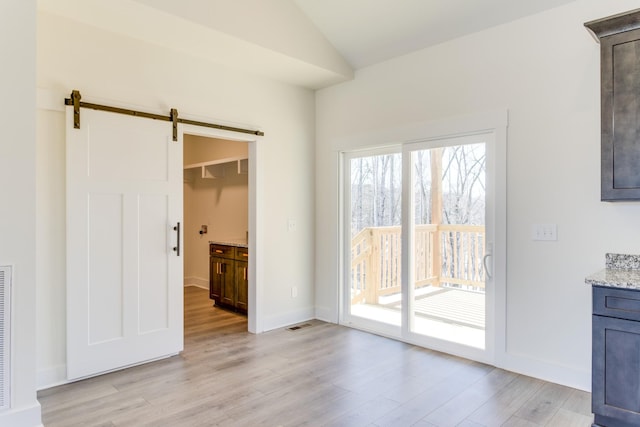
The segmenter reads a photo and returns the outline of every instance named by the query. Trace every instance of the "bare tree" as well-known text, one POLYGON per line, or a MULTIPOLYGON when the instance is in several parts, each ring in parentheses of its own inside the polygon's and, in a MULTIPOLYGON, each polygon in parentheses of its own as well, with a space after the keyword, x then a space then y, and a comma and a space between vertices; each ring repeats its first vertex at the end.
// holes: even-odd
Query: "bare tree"
POLYGON ((415 201, 415 222, 418 224, 427 224, 431 223, 431 209, 430 200, 431 176, 429 162, 430 164, 431 150, 419 150, 415 156, 415 189, 414 193, 415 201))
MULTIPOLYGON (((445 166, 443 170, 443 183, 446 188, 446 194, 443 194, 443 208, 444 222, 450 224, 483 225, 485 221, 485 194, 486 157, 484 144, 473 144, 448 147, 443 151, 443 162, 445 166)), ((476 253, 481 253, 475 248, 467 247, 465 252, 465 246, 471 244, 462 240, 460 233, 450 231, 447 240, 449 244, 449 253, 459 253, 474 258, 476 253)), ((465 270, 469 264, 465 262, 457 263, 448 263, 450 277, 455 277, 468 274, 468 271, 454 271, 458 269, 465 270)), ((477 265, 481 260, 472 259, 472 264, 477 265)))
MULTIPOLYGON (((413 155, 413 176, 414 216, 416 224, 440 224, 479 225, 484 224, 486 159, 484 144, 471 144, 415 151, 413 155)), ((402 166, 400 153, 359 157, 351 160, 351 190, 352 236, 369 227, 396 226, 401 224, 402 166)), ((460 277, 468 272, 453 270, 468 269, 475 273, 479 260, 473 259, 469 262, 452 261, 451 254, 462 254, 466 259, 482 257, 482 251, 477 248, 482 242, 469 238, 468 232, 450 231, 448 235, 434 233, 431 237, 430 246, 441 250, 430 251, 433 273, 437 276, 460 277)))
POLYGON ((400 161, 400 154, 391 154, 356 158, 351 161, 351 190, 352 234, 356 234, 361 228, 384 226, 399 225, 401 219, 400 214, 401 210, 400 201, 401 192, 400 161))
MULTIPOLYGON (((443 203, 442 212, 443 222, 450 224, 484 224, 485 153, 483 144, 446 147, 441 149, 423 150, 416 152, 414 164, 415 181, 414 194, 416 223, 428 224, 433 221, 432 188, 435 183, 432 174, 432 155, 441 156, 443 167, 441 181, 443 203)), ((399 225, 401 218, 401 171, 399 154, 390 154, 355 158, 351 162, 352 210, 352 225, 356 231, 366 227, 399 225)))
POLYGON ((444 148, 443 157, 443 183, 446 188, 443 201, 444 205, 443 212, 446 224, 484 224, 484 198, 486 167, 486 156, 483 144, 471 144, 444 148))

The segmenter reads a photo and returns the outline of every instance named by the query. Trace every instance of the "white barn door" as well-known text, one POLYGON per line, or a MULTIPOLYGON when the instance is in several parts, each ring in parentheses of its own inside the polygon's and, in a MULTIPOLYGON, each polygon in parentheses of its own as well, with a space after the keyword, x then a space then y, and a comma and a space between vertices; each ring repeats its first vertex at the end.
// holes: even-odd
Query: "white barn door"
POLYGON ((178 142, 172 141, 172 124, 167 122, 87 109, 81 109, 81 129, 73 129, 73 107, 67 107, 66 119, 67 181, 67 376, 69 380, 85 377, 178 353, 183 347, 183 267, 182 256, 175 249, 181 246, 179 232, 173 228, 182 221, 182 133, 178 142))

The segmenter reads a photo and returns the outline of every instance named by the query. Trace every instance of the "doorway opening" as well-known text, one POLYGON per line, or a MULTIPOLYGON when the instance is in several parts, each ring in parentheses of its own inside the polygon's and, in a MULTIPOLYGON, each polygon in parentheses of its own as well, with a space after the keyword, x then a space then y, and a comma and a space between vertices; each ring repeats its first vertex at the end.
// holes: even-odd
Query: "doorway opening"
POLYGON ((184 272, 185 300, 185 321, 190 312, 189 305, 195 302, 202 304, 206 299, 213 310, 225 310, 225 315, 208 317, 209 322, 223 321, 234 314, 242 320, 247 330, 249 258, 248 244, 249 232, 249 142, 188 134, 184 133, 183 156, 184 272), (202 290, 189 289, 194 286, 202 290))

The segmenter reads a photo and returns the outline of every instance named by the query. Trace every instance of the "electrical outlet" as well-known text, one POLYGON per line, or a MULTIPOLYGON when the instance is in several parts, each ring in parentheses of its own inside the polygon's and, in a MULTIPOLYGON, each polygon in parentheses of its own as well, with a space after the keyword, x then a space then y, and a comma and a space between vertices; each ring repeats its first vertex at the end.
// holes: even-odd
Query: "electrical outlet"
POLYGON ((291 296, 292 298, 296 298, 297 296, 298 291, 296 286, 292 286, 294 287, 291 287, 291 296))
POLYGON ((295 232, 297 229, 297 225, 295 219, 291 219, 290 217, 287 222, 287 228, 288 232, 295 232))
POLYGON ((557 224, 534 224, 532 227, 532 240, 537 241, 557 241, 557 224))

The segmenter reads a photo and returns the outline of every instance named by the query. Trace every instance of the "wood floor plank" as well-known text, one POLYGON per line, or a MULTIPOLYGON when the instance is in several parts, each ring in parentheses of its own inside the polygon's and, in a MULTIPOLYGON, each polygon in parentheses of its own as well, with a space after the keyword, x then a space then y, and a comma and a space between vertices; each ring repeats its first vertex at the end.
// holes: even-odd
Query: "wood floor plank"
POLYGON ((111 417, 117 414, 130 411, 137 408, 148 405, 148 402, 141 398, 118 393, 99 399, 92 400, 78 406, 68 409, 55 410, 47 413, 44 422, 47 427, 88 426, 101 425, 111 422, 111 417))
POLYGON ((357 426, 478 427, 587 426, 591 421, 590 394, 504 371, 482 364, 410 345, 360 331, 314 320, 295 330, 285 328, 258 335, 248 334, 246 317, 213 306, 206 290, 189 286, 185 291, 185 348, 181 355, 38 392, 45 427, 220 426, 224 427, 261 426, 280 427, 299 426, 357 426))
POLYGON ((475 422, 467 419, 456 425, 458 426, 455 427, 488 427, 488 426, 481 424, 475 422))
POLYGON ((322 423, 323 426, 332 427, 362 427, 371 424, 374 420, 382 417, 399 406, 398 402, 382 397, 371 399, 366 398, 366 401, 341 415, 328 422, 322 423))
POLYGON ((499 369, 494 369, 475 383, 472 384, 448 402, 426 416, 424 419, 433 424, 444 427, 453 427, 457 426, 492 397, 509 385, 517 376, 516 374, 499 369))
POLYGON ((412 425, 443 405, 462 392, 469 386, 490 372, 493 368, 477 363, 473 363, 461 369, 457 370, 447 377, 440 381, 434 383, 424 392, 389 413, 383 417, 374 421, 375 424, 381 427, 386 426, 392 427, 406 425, 412 425))
POLYGON ((544 425, 551 420, 557 411, 568 399, 572 391, 571 389, 555 384, 547 383, 530 399, 519 409, 514 413, 518 417, 540 425, 544 425))
POLYGON ((546 425, 546 427, 583 427, 591 425, 593 419, 589 416, 584 415, 561 408, 560 408, 546 425))
POLYGON ((411 425, 413 426, 410 427, 439 427, 437 426, 436 426, 423 420, 419 420, 419 421, 411 425))
POLYGON ((523 376, 518 376, 506 387, 491 398, 484 404, 470 415, 469 419, 482 425, 491 426, 500 426, 504 423, 526 402, 544 385, 543 381, 529 377, 523 376))
POLYGON ((500 425, 502 427, 540 427, 541 425, 530 421, 519 417, 514 415, 514 416, 510 417, 505 423, 500 425))
POLYGON ((590 393, 578 390, 571 390, 569 397, 562 406, 562 408, 582 415, 589 416, 591 415, 591 395, 590 393))
POLYGON ((112 384, 87 380, 82 382, 61 386, 54 389, 44 390, 39 393, 39 400, 42 406, 43 416, 47 417, 52 411, 70 410, 74 407, 96 399, 100 399, 119 392, 112 384))

